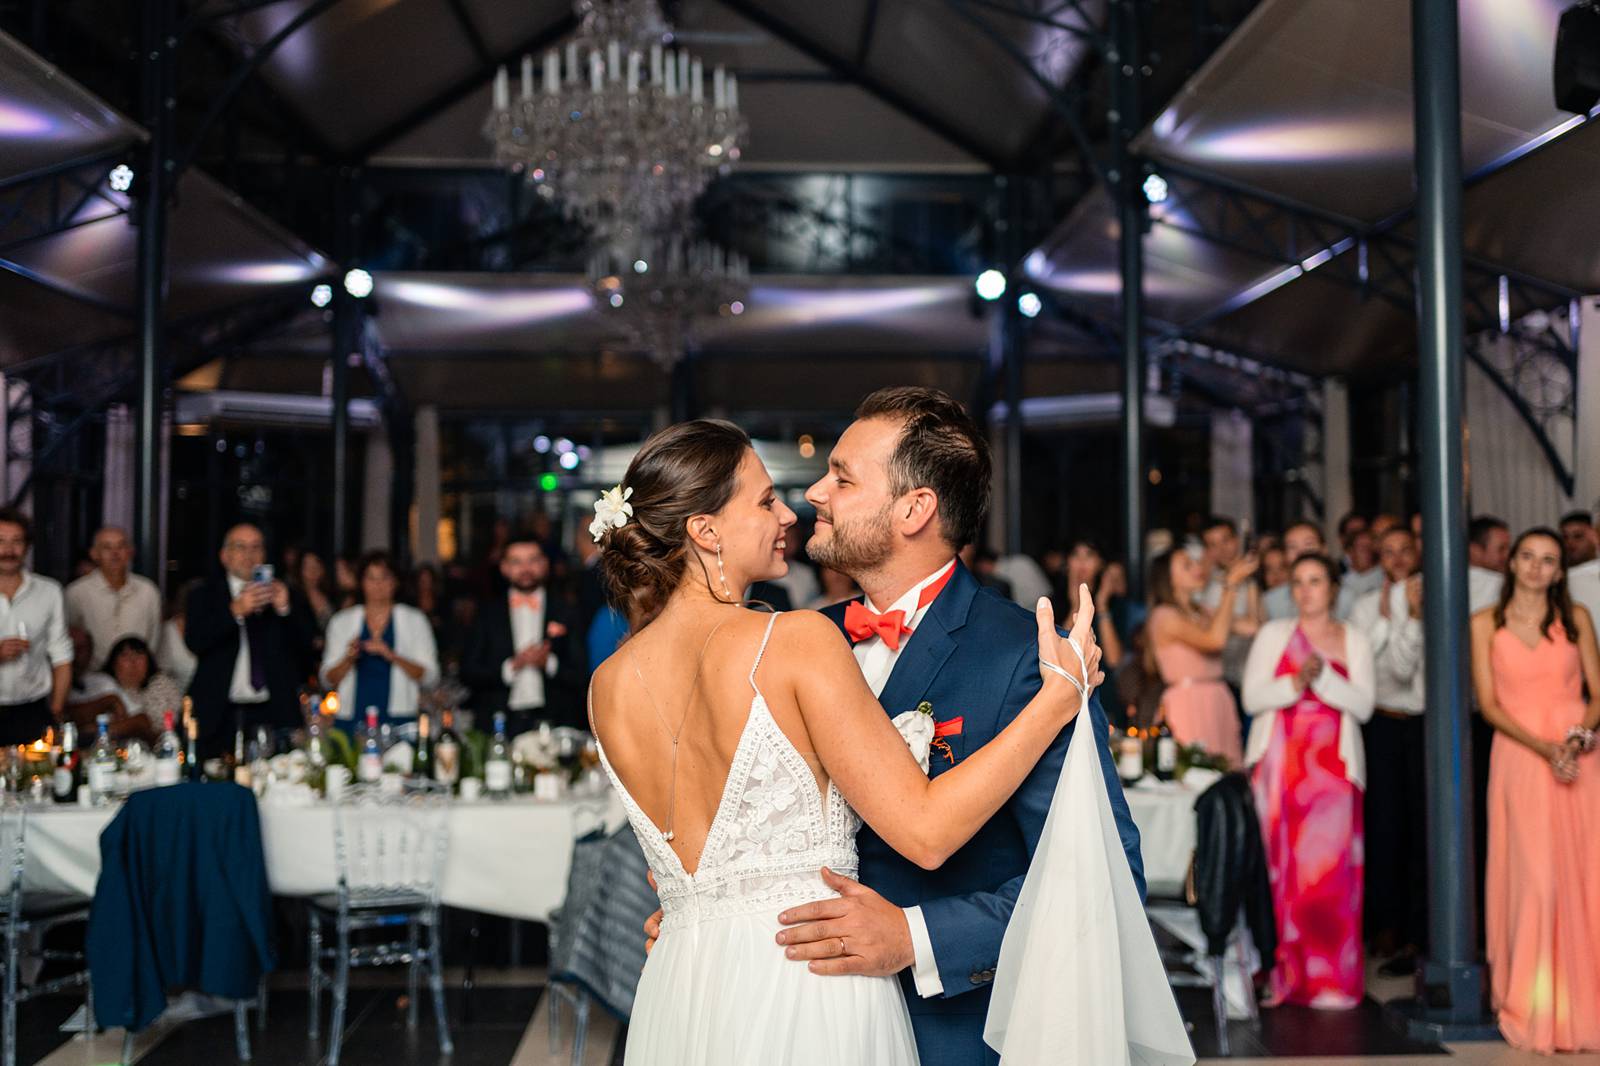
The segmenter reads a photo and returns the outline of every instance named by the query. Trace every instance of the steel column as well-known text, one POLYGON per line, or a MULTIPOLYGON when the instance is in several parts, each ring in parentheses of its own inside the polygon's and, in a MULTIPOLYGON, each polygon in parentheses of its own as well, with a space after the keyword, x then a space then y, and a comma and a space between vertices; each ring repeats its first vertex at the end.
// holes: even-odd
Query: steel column
POLYGON ((1023 179, 1012 176, 998 178, 1001 216, 999 221, 1002 258, 1008 273, 1008 282, 999 310, 1001 320, 999 324, 1005 410, 1004 489, 1005 540, 1003 550, 1006 555, 1021 555, 1023 550, 1022 524, 1023 366, 1025 355, 1023 322, 1017 303, 1020 281, 1026 276, 1021 268, 1022 198, 1025 192, 1023 179))
POLYGON ((1422 964, 1421 996, 1411 1007, 1411 1028, 1435 1039, 1476 1033, 1484 1022, 1484 970, 1477 962, 1473 813, 1468 690, 1466 517, 1462 430, 1463 372, 1460 84, 1457 0, 1412 0, 1412 29, 1418 236, 1419 400, 1420 485, 1424 539, 1426 731, 1430 891, 1429 957, 1422 964))
POLYGON ((1122 407, 1121 425, 1124 545, 1130 596, 1136 603, 1143 599, 1145 576, 1144 543, 1145 509, 1144 391, 1145 379, 1143 304, 1143 239, 1147 210, 1138 163, 1130 154, 1130 144, 1140 127, 1140 52, 1137 0, 1113 0, 1109 10, 1113 48, 1106 58, 1113 84, 1112 107, 1107 118, 1113 141, 1113 187, 1119 209, 1123 363, 1121 389, 1122 407))
POLYGON ((174 0, 148 0, 143 6, 140 65, 143 117, 150 136, 137 215, 137 304, 139 351, 139 377, 135 501, 137 571, 162 584, 159 501, 161 407, 164 364, 167 232, 174 130, 172 120, 175 103, 174 44, 171 32, 176 12, 174 0))
MULTIPOLYGON (((347 290, 341 276, 333 282, 331 369, 332 434, 333 438, 333 513, 331 527, 331 552, 335 559, 349 551, 348 515, 349 499, 349 361, 358 341, 361 313, 356 300, 347 290)), ((357 208, 353 175, 349 169, 341 169, 336 179, 335 200, 336 221, 335 225, 336 259, 346 271, 354 265, 357 208)))

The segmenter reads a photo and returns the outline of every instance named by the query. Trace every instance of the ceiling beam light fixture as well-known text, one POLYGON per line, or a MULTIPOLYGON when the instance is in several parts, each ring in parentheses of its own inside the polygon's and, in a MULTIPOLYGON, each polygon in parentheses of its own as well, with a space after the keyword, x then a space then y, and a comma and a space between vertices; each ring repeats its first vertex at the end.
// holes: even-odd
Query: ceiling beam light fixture
POLYGON ((1001 298, 1005 293, 1007 286, 1007 280, 1005 275, 997 269, 989 268, 979 274, 974 283, 976 293, 983 300, 992 302, 1001 298))

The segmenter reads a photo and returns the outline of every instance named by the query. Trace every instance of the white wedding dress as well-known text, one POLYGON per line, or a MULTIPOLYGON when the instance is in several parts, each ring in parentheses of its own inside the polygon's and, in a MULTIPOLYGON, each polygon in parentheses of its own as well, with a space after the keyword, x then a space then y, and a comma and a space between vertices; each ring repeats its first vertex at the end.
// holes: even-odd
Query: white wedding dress
POLYGON ((856 833, 861 822, 831 782, 822 796, 810 767, 774 720, 754 678, 771 633, 771 621, 749 675, 753 698, 695 874, 690 875, 672 847, 629 794, 601 748, 600 760, 618 793, 656 879, 664 915, 661 932, 640 979, 628 1032, 625 1066, 914 1066, 918 1060, 908 1013, 896 978, 818 977, 804 963, 788 960, 776 941, 778 913, 788 907, 835 896, 819 878, 823 865, 853 879, 857 873, 856 833))

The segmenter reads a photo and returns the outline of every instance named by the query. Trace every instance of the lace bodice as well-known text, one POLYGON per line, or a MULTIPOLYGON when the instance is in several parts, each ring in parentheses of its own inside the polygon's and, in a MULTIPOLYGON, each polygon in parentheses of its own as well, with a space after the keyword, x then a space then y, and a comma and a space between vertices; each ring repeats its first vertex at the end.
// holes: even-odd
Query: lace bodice
POLYGON ((664 914, 663 931, 728 915, 769 910, 774 915, 784 907, 830 896, 817 874, 822 865, 852 878, 858 873, 855 840, 860 821, 831 782, 822 796, 810 766, 777 724, 754 679, 773 627, 770 621, 749 677, 753 695, 748 717, 733 756, 719 806, 713 818, 695 873, 690 875, 664 835, 635 802, 600 747, 601 763, 618 793, 655 876, 664 914))

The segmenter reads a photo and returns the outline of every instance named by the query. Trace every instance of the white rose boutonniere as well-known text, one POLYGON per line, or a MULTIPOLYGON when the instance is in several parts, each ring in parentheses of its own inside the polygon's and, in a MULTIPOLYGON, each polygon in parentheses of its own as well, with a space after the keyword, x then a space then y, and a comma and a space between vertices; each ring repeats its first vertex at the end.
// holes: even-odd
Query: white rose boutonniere
POLYGON ((902 713, 892 720, 892 724, 901 735, 924 773, 928 773, 930 765, 930 750, 934 739, 936 726, 931 703, 924 701, 914 710, 902 713))

